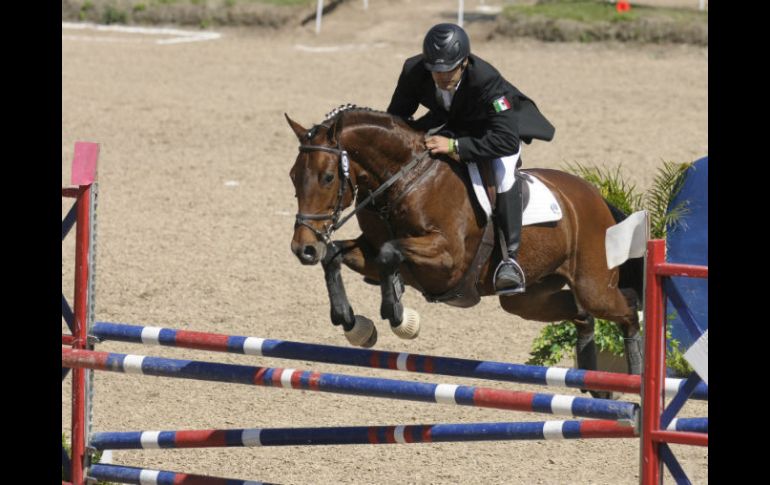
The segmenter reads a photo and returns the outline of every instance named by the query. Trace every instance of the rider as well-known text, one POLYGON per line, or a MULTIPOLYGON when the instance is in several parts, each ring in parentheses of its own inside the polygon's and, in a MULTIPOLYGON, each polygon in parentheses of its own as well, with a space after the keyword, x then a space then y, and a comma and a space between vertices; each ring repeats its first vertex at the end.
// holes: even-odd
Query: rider
POLYGON ((411 125, 423 131, 444 125, 438 134, 426 137, 425 145, 432 155, 447 154, 456 161, 469 162, 492 161, 495 175, 497 196, 496 210, 497 220, 505 238, 508 258, 504 260, 496 273, 495 289, 498 294, 521 293, 525 288, 524 272, 516 261, 520 241, 522 218, 522 203, 521 182, 516 183, 515 170, 521 163, 521 141, 530 144, 533 138, 550 141, 554 134, 554 127, 538 110, 535 103, 507 81, 492 65, 470 52, 470 41, 466 32, 456 24, 442 23, 432 27, 425 36, 422 53, 406 60, 387 111, 406 119, 410 118, 421 103, 430 111, 411 125))

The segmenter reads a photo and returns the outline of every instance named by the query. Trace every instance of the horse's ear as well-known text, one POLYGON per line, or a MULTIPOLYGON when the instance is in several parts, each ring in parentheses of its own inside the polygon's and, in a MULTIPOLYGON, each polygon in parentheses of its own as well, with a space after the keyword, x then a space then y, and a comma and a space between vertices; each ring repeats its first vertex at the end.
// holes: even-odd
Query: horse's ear
POLYGON ((341 115, 332 126, 328 132, 328 136, 329 140, 332 144, 339 144, 339 141, 342 134, 343 124, 343 118, 341 115))
POLYGON ((284 114, 288 123, 294 132, 298 139, 298 140, 302 141, 302 138, 307 134, 308 130, 300 125, 300 124, 291 119, 285 112, 284 114))

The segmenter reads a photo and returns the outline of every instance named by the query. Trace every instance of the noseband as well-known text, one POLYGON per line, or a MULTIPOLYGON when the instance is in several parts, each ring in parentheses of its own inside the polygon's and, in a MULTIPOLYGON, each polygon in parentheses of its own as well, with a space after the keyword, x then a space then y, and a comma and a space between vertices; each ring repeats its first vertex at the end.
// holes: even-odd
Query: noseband
POLYGON ((350 178, 350 164, 348 154, 338 142, 337 148, 309 145, 300 145, 299 152, 323 151, 338 155, 339 159, 338 169, 340 180, 336 204, 334 210, 331 214, 306 214, 296 213, 295 229, 301 225, 307 227, 317 236, 320 241, 330 244, 332 234, 341 227, 354 215, 370 203, 413 168, 429 154, 429 150, 424 151, 414 158, 394 175, 384 182, 380 186, 343 218, 340 221, 340 215, 343 209, 343 203, 346 186, 350 185, 353 192, 352 198, 354 202, 358 193, 350 178), (325 226, 324 231, 319 230, 307 222, 321 220, 331 220, 331 224, 325 226))

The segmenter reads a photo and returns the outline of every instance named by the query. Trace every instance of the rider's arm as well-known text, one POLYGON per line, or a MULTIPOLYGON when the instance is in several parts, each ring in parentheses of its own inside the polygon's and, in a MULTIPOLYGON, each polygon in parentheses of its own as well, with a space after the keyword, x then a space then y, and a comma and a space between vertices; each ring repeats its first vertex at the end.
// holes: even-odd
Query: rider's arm
POLYGON ((485 125, 484 134, 479 138, 467 136, 458 138, 458 152, 461 160, 466 162, 477 160, 492 159, 512 155, 519 150, 520 142, 517 111, 518 101, 511 96, 502 93, 494 96, 486 96, 484 102, 487 115, 485 125))
POLYGON ((405 61, 402 71, 399 77, 397 85, 392 96, 391 101, 387 109, 388 113, 407 119, 411 117, 417 110, 419 106, 419 92, 418 94, 419 80, 415 77, 416 72, 414 68, 416 59, 413 57, 405 61))

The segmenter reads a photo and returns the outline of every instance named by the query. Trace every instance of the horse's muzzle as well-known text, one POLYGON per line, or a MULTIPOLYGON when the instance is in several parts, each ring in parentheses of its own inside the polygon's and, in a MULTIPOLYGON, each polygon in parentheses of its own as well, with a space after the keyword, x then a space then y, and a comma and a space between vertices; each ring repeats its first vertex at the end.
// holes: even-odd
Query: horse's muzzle
POLYGON ((319 241, 310 243, 297 243, 292 240, 291 247, 292 251, 298 258, 303 265, 314 265, 321 261, 326 256, 326 245, 322 242, 319 241))

